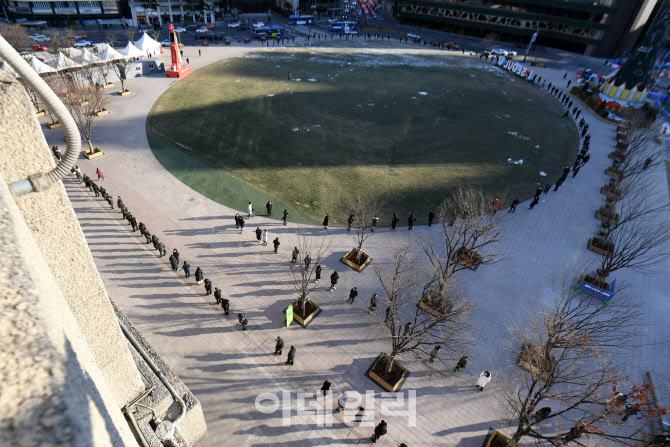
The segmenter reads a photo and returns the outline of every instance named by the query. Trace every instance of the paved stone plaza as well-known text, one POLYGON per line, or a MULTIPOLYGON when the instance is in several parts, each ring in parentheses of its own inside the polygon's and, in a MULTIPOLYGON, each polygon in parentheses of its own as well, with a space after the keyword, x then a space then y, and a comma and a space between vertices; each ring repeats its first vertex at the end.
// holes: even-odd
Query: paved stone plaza
MULTIPOLYGON (((70 177, 65 184, 109 294, 201 402, 209 429, 199 446, 298 446, 368 444, 374 426, 383 418, 389 423, 388 434, 376 444, 382 446, 480 446, 490 427, 503 428, 504 409, 495 404, 496 372, 515 361, 504 349, 509 322, 522 323, 536 299, 551 300, 552 287, 568 269, 576 270, 597 260, 598 255, 586 249, 588 240, 600 226, 593 213, 605 200, 599 189, 607 180, 604 170, 610 163, 607 156, 614 146, 616 129, 586 112, 592 138, 589 162, 573 180, 571 174, 559 190, 542 196, 539 205, 529 211, 527 200, 507 219, 499 248, 504 259, 496 264, 457 274, 475 308, 472 317, 477 341, 466 370, 447 378, 431 377, 425 368, 408 357, 400 360, 412 371, 402 392, 417 391, 416 426, 404 415, 380 416, 389 398, 379 396, 381 389, 363 375, 375 357, 391 347, 375 317, 364 313, 371 294, 381 291, 370 267, 360 274, 340 263, 339 258, 354 245, 350 234, 341 228, 308 228, 309 237, 328 238, 333 251, 323 264, 322 285, 310 295, 324 310, 308 328, 282 328, 282 311, 296 294, 287 268, 297 226, 255 216, 247 220, 244 235, 234 228, 235 211, 209 200, 178 181, 156 161, 147 143, 145 123, 153 102, 176 80, 158 75, 126 81, 132 96, 111 98, 110 114, 95 121, 93 141, 107 154, 101 158, 77 163, 92 179, 98 166, 106 177, 101 183, 115 199, 119 194, 130 211, 164 242, 169 253, 176 247, 194 272, 198 265, 231 302, 231 315, 226 317, 213 298, 205 296, 204 287, 170 269, 167 257, 161 258, 108 205, 70 177), (373 424, 350 429, 338 414, 328 426, 318 425, 316 415, 293 415, 288 426, 283 426, 281 409, 268 415, 254 408, 257 394, 274 393, 281 397, 282 391, 317 393, 325 379, 331 380, 335 398, 343 390, 373 391, 377 398, 365 408, 375 411, 373 424), (273 254, 271 243, 264 247, 255 242, 255 227, 268 228, 269 241, 278 235, 282 244, 278 254, 273 254), (494 378, 484 392, 477 393, 474 384, 481 370, 492 369, 494 378), (282 358, 273 358, 274 338, 280 334, 287 344, 282 358), (296 364, 289 368, 283 362, 290 345, 297 346, 296 364), (340 281, 335 292, 326 292, 332 269, 339 271, 340 281), (241 332, 236 313, 244 312, 250 320, 248 331, 241 332), (360 293, 355 305, 346 304, 349 288, 356 286, 360 293)), ((652 372, 662 402, 667 406, 668 352, 667 306, 663 301, 670 287, 670 262, 666 261, 646 272, 620 271, 614 275, 619 282, 626 280, 648 316, 643 345, 630 360, 630 372, 640 380, 646 371, 652 372)), ((390 248, 419 236, 441 244, 440 229, 419 225, 410 233, 404 226, 393 232, 385 221, 382 228, 366 242, 366 249, 378 267, 390 262, 390 248)), ((184 48, 193 68, 258 47, 207 47, 199 58, 195 47, 184 48)), ((539 75, 562 86, 566 69, 574 83, 574 67, 540 68, 539 75)), ((661 191, 669 193, 664 164, 650 171, 661 191)), ((48 143, 63 147, 62 130, 45 130, 48 143)), ((336 403, 307 400, 307 409, 325 409, 329 416, 336 403)), ((416 210, 417 223, 425 224, 428 210, 416 210)), ((383 313, 386 307, 381 299, 377 311, 383 313)), ((255 203, 256 210, 264 210, 264 204, 255 203)))

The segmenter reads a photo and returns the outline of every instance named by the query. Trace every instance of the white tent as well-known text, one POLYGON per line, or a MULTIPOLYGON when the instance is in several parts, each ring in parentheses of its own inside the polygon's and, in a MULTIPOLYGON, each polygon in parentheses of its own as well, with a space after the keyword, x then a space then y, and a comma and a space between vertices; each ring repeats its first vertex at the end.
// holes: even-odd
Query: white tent
POLYGON ((144 52, 148 54, 153 53, 160 53, 162 48, 161 44, 149 36, 145 32, 138 41, 135 42, 135 46, 144 52))
POLYGON ((5 61, 6 62, 3 62, 1 67, 0 68, 1 69, 6 72, 15 77, 19 77, 18 73, 14 70, 12 66, 10 65, 5 61))
POLYGON ((136 47, 130 42, 128 42, 128 45, 122 50, 120 52, 122 55, 128 58, 138 57, 142 57, 146 56, 146 53, 136 47))
POLYGON ((38 57, 33 56, 28 62, 31 67, 39 74, 52 72, 56 72, 56 70, 38 59, 36 58, 38 57))
POLYGON ((68 47, 70 48, 61 49, 60 52, 61 52, 69 58, 74 60, 79 58, 82 54, 82 50, 76 48, 68 47))
POLYGON ((81 54, 81 55, 75 60, 81 64, 89 64, 96 63, 100 62, 100 59, 98 58, 85 48, 84 48, 81 54))
POLYGON ((71 68, 80 67, 81 65, 70 59, 62 53, 59 51, 57 60, 50 65, 58 71, 71 68))
POLYGON ((112 47, 109 45, 97 56, 103 61, 111 61, 116 60, 123 59, 126 57, 125 56, 117 51, 112 47))

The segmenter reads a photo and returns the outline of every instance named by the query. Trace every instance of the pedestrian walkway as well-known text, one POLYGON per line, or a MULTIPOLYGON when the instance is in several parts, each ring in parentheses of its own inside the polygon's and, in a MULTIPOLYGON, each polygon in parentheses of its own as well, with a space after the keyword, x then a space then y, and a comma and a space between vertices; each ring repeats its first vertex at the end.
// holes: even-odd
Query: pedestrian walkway
MULTIPOLYGON (((233 215, 238 212, 211 201, 182 184, 158 163, 148 146, 144 123, 154 102, 175 80, 157 76, 127 80, 132 96, 111 98, 111 114, 95 121, 94 143, 106 153, 101 159, 78 161, 82 171, 91 175, 98 166, 105 174, 104 186, 116 198, 119 194, 130 211, 164 242, 169 253, 176 247, 193 271, 199 266, 231 302, 231 315, 227 317, 196 281, 170 269, 169 263, 126 226, 118 210, 112 210, 71 178, 64 181, 110 296, 200 400, 209 429, 199 445, 252 445, 299 446, 364 444, 381 418, 381 389, 363 375, 375 357, 391 347, 376 317, 365 313, 370 296, 376 292, 383 298, 372 267, 388 265, 391 246, 412 241, 413 237, 429 239, 439 246, 444 242, 437 227, 415 226, 415 230, 381 228, 365 243, 374 263, 360 274, 338 261, 354 244, 346 229, 307 228, 309 238, 326 238, 333 252, 324 262, 323 283, 311 296, 324 310, 308 328, 282 328, 283 308, 298 295, 292 284, 288 264, 297 226, 255 216, 248 220, 244 234, 235 229, 233 215), (325 379, 331 380, 334 400, 324 413, 335 407, 335 399, 342 390, 375 391, 374 422, 368 427, 348 428, 339 421, 331 427, 319 426, 315 415, 293 416, 290 426, 283 426, 281 410, 266 415, 255 408, 257 395, 285 391, 317 393, 325 379), (275 256, 272 246, 257 245, 253 231, 258 226, 268 229, 269 241, 279 236, 282 245, 275 256), (285 341, 284 358, 273 358, 274 340, 280 334, 285 341), (335 292, 326 292, 331 271, 338 270, 341 279, 335 292), (296 364, 289 368, 283 361, 291 345, 297 348, 296 364), (242 332, 235 316, 239 311, 249 318, 248 330, 242 332), (351 287, 358 287, 359 297, 353 306, 345 302, 351 287)), ((499 246, 502 262, 457 274, 475 309, 472 316, 477 344, 464 371, 447 378, 431 377, 426 369, 409 357, 400 359, 412 372, 402 390, 417 392, 416 426, 409 426, 406 415, 382 416, 388 423, 388 434, 375 444, 382 446, 480 446, 490 427, 503 428, 503 411, 495 402, 497 370, 513 363, 514 355, 506 351, 508 323, 522 324, 536 299, 551 300, 552 285, 565 271, 593 263, 599 256, 585 249, 589 238, 599 227, 593 213, 605 199, 599 192, 606 179, 605 172, 616 129, 586 113, 591 135, 591 160, 574 179, 570 176, 560 190, 544 196, 532 211, 524 201, 507 220, 499 246), (493 379, 484 392, 476 393, 475 384, 480 371, 493 370, 493 379)), ((635 293, 652 322, 664 321, 669 311, 663 299, 670 286, 669 262, 660 263, 655 273, 621 272, 616 278, 635 284, 635 293)), ((669 357, 656 355, 659 346, 642 346, 631 361, 634 376, 651 370, 657 384, 668 383, 669 357)), ((254 48, 248 47, 208 47, 201 58, 190 56, 193 69, 254 48)), ((647 343, 668 343, 665 325, 653 324, 644 335, 647 343)), ((44 130, 49 144, 62 145, 62 130, 44 130)), ((559 81, 564 73, 541 68, 543 78, 559 81)), ((667 192, 664 168, 650 172, 667 192)), ((428 210, 417 214, 417 224, 425 224, 428 210)), ((383 319, 384 303, 381 299, 377 311, 383 319)), ((323 408, 322 401, 307 408, 323 408)), ((198 49, 185 48, 185 56, 198 49)))

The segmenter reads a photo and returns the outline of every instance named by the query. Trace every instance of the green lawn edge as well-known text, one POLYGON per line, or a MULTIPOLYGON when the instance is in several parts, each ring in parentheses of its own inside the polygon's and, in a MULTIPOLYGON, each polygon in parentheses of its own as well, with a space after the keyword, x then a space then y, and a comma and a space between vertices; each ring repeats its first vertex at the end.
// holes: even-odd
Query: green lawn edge
POLYGON ((149 145, 154 155, 161 165, 183 183, 210 199, 240 212, 240 214, 246 215, 248 202, 251 201, 256 215, 265 216, 266 212, 265 206, 268 201, 272 201, 275 220, 281 220, 284 208, 289 210, 289 222, 316 225, 320 223, 296 209, 256 189, 226 173, 213 167, 186 153, 170 143, 147 132, 149 145))

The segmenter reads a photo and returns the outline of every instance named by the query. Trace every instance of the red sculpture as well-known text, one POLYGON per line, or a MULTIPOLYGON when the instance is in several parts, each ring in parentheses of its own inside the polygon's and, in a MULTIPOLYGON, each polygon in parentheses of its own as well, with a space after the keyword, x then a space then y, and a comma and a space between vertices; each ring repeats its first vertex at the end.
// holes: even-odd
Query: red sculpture
POLYGON ((180 51, 179 34, 174 29, 173 24, 169 24, 169 33, 172 63, 170 68, 166 70, 166 76, 171 77, 182 78, 191 73, 191 67, 187 64, 183 64, 180 51))

